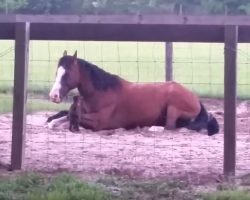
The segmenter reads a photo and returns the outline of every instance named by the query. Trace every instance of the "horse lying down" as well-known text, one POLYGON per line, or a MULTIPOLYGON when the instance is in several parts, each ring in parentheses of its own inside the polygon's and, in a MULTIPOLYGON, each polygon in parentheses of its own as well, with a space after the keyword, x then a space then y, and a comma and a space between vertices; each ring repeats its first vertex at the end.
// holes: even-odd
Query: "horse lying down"
MULTIPOLYGON (((66 120, 69 121, 69 130, 72 132, 79 132, 79 127, 82 126, 80 120, 81 114, 85 113, 81 110, 87 111, 81 107, 84 102, 84 100, 79 96, 74 96, 72 105, 70 107, 69 111, 65 110, 58 113, 48 118, 46 122, 49 124, 49 123, 53 123, 53 120, 63 121, 65 120, 60 120, 60 118, 64 118, 66 115, 66 120)), ((218 130, 216 119, 212 117, 212 115, 207 113, 203 105, 201 104, 202 109, 200 113, 193 122, 189 119, 185 119, 181 118, 177 119, 176 124, 176 129, 185 127, 192 130, 201 131, 202 127, 198 125, 201 123, 201 124, 205 121, 209 121, 209 117, 211 121, 211 123, 207 123, 208 128, 207 126, 208 134, 209 136, 214 134, 215 131, 218 130), (196 126, 198 127, 193 127, 196 126)), ((51 129, 54 125, 54 124, 49 126, 51 129)))
MULTIPOLYGON (((84 98, 80 100, 80 108, 82 112, 79 117, 79 125, 85 128, 95 131, 122 128, 128 129, 138 127, 162 126, 168 130, 184 127, 191 130, 198 131, 206 128, 208 135, 213 135, 219 132, 219 125, 215 117, 209 113, 201 102, 198 96, 187 88, 177 82, 171 81, 163 83, 136 83, 130 82, 118 76, 105 71, 97 66, 77 57, 77 52, 72 56, 67 55, 66 51, 59 60, 57 68, 56 78, 50 93, 50 100, 55 103, 60 103, 67 94, 73 89, 77 88, 80 94, 84 98)), ((64 115, 68 115, 68 111, 62 111, 64 115)))

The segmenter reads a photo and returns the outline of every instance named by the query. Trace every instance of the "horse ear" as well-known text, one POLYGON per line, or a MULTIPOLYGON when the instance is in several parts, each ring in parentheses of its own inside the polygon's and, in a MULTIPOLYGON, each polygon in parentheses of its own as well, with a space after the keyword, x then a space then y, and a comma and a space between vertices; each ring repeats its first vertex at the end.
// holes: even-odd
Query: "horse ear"
POLYGON ((76 50, 73 56, 76 60, 77 58, 77 50, 76 50))
POLYGON ((65 50, 63 54, 63 56, 66 56, 67 55, 67 51, 65 50))

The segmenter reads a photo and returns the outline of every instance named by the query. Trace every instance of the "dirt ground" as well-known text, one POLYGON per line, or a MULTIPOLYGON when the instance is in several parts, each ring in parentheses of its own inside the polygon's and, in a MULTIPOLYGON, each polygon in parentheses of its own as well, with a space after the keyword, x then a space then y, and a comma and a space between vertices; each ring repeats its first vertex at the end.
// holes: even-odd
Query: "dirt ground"
MULTIPOLYGON (((181 129, 177 131, 150 131, 148 127, 131 131, 126 131, 122 129, 111 131, 92 132, 92 131, 81 129, 80 133, 72 133, 67 130, 68 123, 63 124, 52 130, 48 129, 45 125, 46 118, 53 113, 45 112, 39 112, 27 116, 27 128, 25 148, 25 152, 24 169, 30 170, 47 171, 59 171, 64 170, 78 172, 119 175, 132 177, 155 178, 159 178, 168 176, 179 176, 192 177, 196 181, 200 181, 208 179, 215 179, 222 174, 223 168, 223 104, 222 100, 204 99, 204 103, 208 110, 214 113, 220 124, 220 133, 210 137, 203 133, 192 132, 185 129, 181 129)), ((238 103, 237 112, 237 175, 241 175, 250 173, 250 124, 250 101, 243 101, 238 103)), ((4 164, 10 163, 12 114, 0 115, 0 162, 4 164)))

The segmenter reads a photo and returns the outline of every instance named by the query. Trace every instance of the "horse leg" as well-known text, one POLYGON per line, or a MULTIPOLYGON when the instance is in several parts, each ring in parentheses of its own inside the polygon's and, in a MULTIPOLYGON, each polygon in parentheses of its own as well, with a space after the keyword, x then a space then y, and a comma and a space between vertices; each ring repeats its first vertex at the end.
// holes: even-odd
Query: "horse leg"
POLYGON ((166 120, 165 129, 170 130, 176 129, 176 123, 179 116, 179 113, 177 109, 173 106, 168 106, 167 111, 167 116, 166 120))
POLYGON ((82 125, 87 127, 91 127, 92 130, 97 131, 111 127, 110 126, 110 120, 112 117, 115 107, 114 105, 110 105, 103 108, 99 111, 98 112, 86 113, 83 114, 82 117, 81 123, 82 125))
POLYGON ((71 132, 75 132, 75 127, 76 127, 74 119, 72 117, 72 115, 69 121, 69 131, 71 132))
POLYGON ((86 113, 82 114, 81 120, 80 120, 81 122, 81 126, 87 129, 97 130, 98 129, 99 119, 99 112, 93 112, 89 113, 86 113))
POLYGON ((48 128, 52 129, 54 126, 62 123, 68 121, 68 116, 64 116, 60 118, 58 118, 53 120, 47 124, 48 128))
POLYGON ((75 129, 78 133, 80 131, 79 128, 79 124, 77 124, 75 128, 75 129))
POLYGON ((190 119, 182 118, 178 118, 176 122, 176 128, 183 128, 188 126, 190 122, 190 119))
POLYGON ((52 121, 53 120, 63 117, 68 115, 69 112, 65 110, 61 111, 56 114, 49 117, 46 122, 48 123, 52 121))
POLYGON ((198 121, 192 121, 185 127, 190 130, 194 130, 198 132, 202 129, 205 128, 206 128, 206 123, 198 121))
POLYGON ((79 125, 78 118, 75 122, 74 126, 74 130, 77 132, 79 132, 79 125))
POLYGON ((69 129, 72 133, 73 131, 73 126, 70 122, 69 127, 69 129))
POLYGON ((201 121, 192 120, 183 118, 178 118, 176 122, 176 128, 184 128, 184 127, 190 130, 193 130, 199 132, 201 129, 206 128, 206 123, 205 123, 201 121))

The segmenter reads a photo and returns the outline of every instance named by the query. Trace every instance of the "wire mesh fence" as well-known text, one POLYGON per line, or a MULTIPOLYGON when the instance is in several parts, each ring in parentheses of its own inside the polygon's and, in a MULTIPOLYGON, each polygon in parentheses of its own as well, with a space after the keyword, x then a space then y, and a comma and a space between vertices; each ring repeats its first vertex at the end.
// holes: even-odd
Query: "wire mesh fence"
MULTIPOLYGON (((117 42, 71 42, 59 41, 55 42, 39 41, 31 41, 30 45, 29 66, 27 130, 25 150, 26 154, 24 168, 49 171, 60 170, 96 172, 110 174, 126 175, 132 177, 161 177, 167 175, 185 175, 206 174, 208 179, 211 175, 222 173, 223 163, 223 100, 216 97, 223 97, 224 80, 224 44, 204 44, 174 43, 173 66, 174 80, 187 86, 200 95, 206 97, 203 100, 208 109, 218 117, 221 128, 220 134, 210 137, 200 133, 196 133, 183 129, 176 131, 152 131, 147 127, 130 131, 120 129, 112 131, 106 131, 94 132, 82 129, 80 133, 72 133, 68 131, 67 123, 59 126, 52 130, 44 126, 47 117, 58 110, 67 109, 72 100, 70 95, 64 104, 55 105, 48 100, 48 93, 54 81, 57 63, 65 49, 73 54, 76 49, 79 57, 94 63, 105 70, 118 75, 130 81, 137 82, 165 82, 165 43, 117 42)), ((238 54, 238 97, 245 100, 240 100, 237 109, 237 173, 244 173, 249 170, 250 156, 248 152, 250 138, 249 133, 249 119, 250 114, 248 110, 249 84, 249 44, 240 44, 237 50, 238 54)), ((0 110, 1 136, 2 140, 0 148, 0 161, 4 163, 10 163, 11 121, 14 55, 14 41, 1 41, 4 50, 0 54, 0 86, 1 96, 0 101, 1 105, 0 110)))

